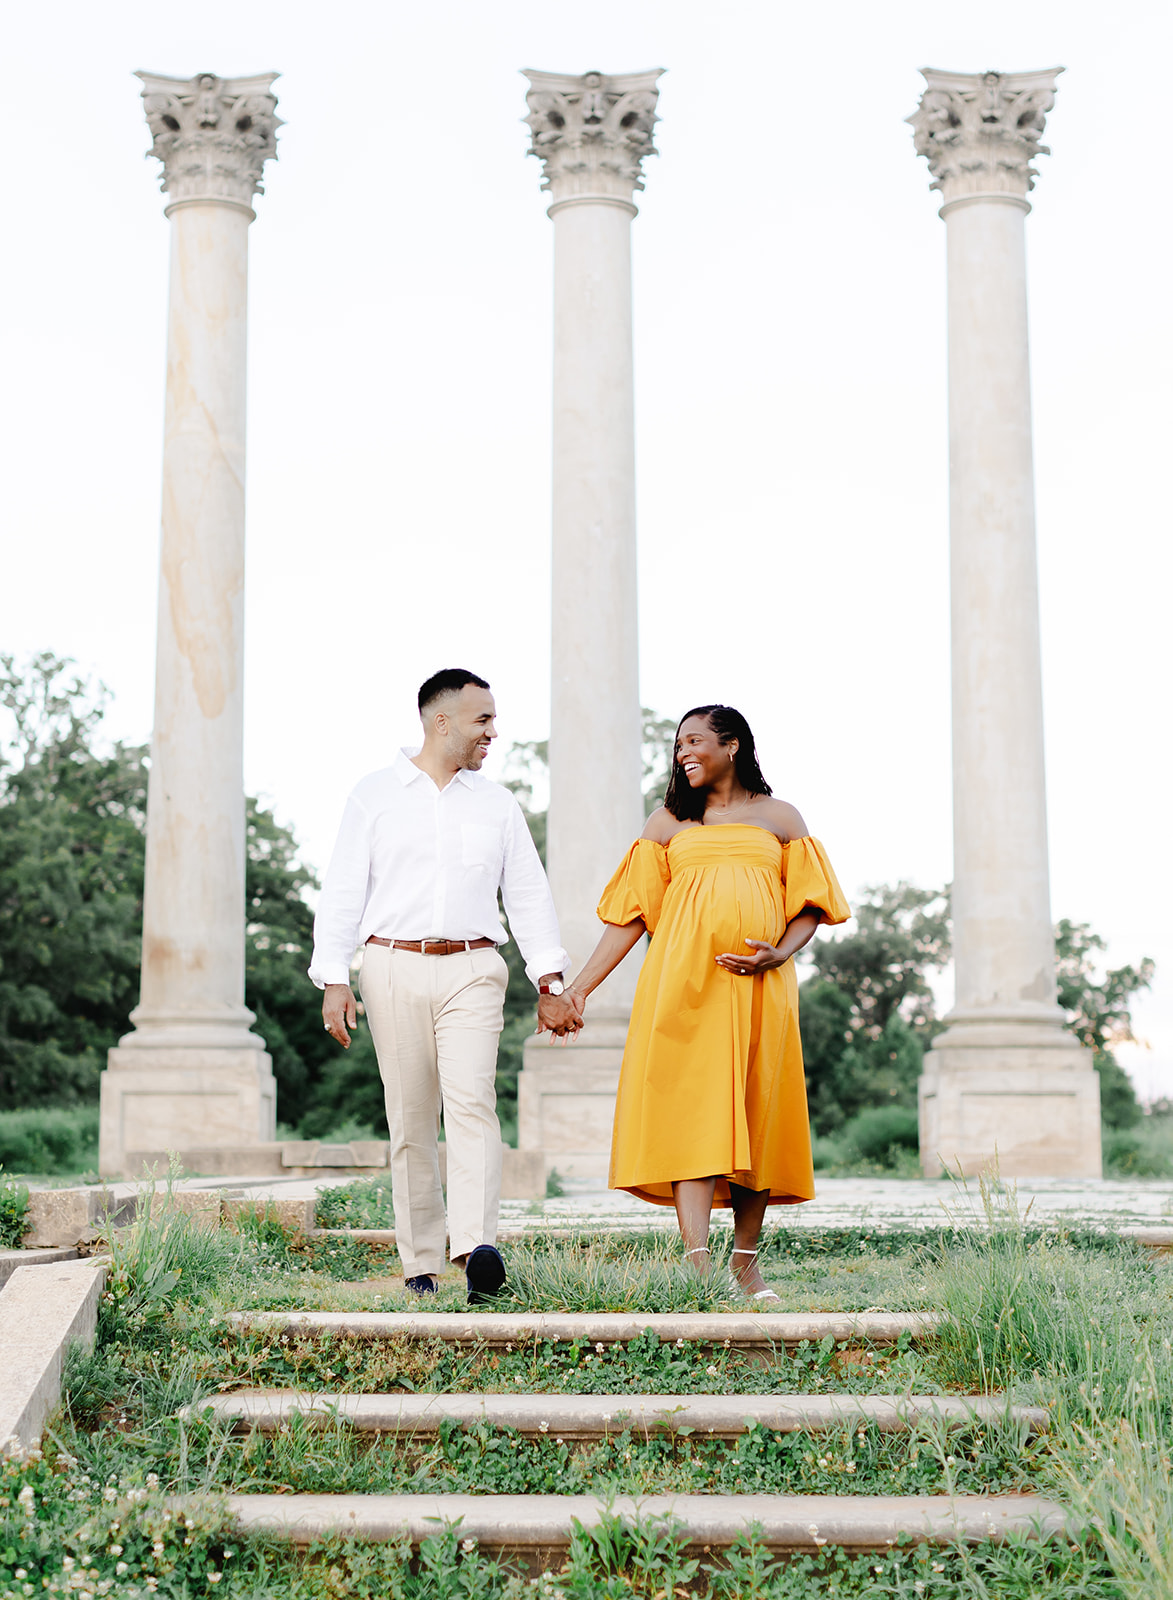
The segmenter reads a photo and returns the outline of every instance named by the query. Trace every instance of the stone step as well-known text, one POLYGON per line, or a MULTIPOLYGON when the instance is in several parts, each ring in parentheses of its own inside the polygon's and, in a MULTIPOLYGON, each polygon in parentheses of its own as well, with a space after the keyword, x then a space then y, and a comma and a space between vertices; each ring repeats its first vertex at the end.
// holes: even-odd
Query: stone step
POLYGON ((17 1269, 26 1266, 36 1266, 77 1259, 78 1253, 75 1248, 0 1248, 0 1286, 3 1286, 17 1269))
POLYGON ((905 1334, 914 1342, 930 1336, 941 1319, 935 1314, 898 1312, 831 1313, 725 1312, 711 1313, 450 1313, 332 1312, 307 1310, 231 1312, 227 1319, 244 1331, 280 1331, 313 1335, 329 1334, 374 1340, 401 1338, 483 1344, 496 1349, 542 1341, 627 1344, 652 1329, 662 1343, 690 1343, 766 1353, 781 1347, 791 1349, 805 1341, 817 1343, 829 1337, 838 1344, 893 1345, 905 1334))
POLYGON ((458 1524, 461 1538, 474 1540, 492 1554, 516 1554, 539 1563, 544 1553, 566 1550, 576 1523, 593 1528, 606 1512, 645 1524, 676 1518, 682 1547, 695 1551, 727 1547, 755 1527, 761 1544, 773 1551, 805 1551, 826 1543, 852 1550, 886 1550, 901 1538, 946 1545, 1021 1537, 1076 1537, 1079 1523, 1061 1505, 1037 1496, 911 1497, 866 1496, 680 1495, 621 1496, 608 1501, 591 1496, 397 1495, 257 1495, 228 1495, 225 1510, 238 1535, 267 1533, 305 1546, 330 1535, 347 1534, 371 1541, 390 1541, 406 1536, 417 1545, 447 1525, 458 1524))
POLYGON ((779 1432, 821 1432, 865 1422, 887 1432, 902 1432, 926 1418, 954 1425, 976 1422, 988 1425, 1007 1421, 1036 1433, 1046 1431, 1050 1417, 1043 1407, 1010 1406, 1002 1398, 982 1396, 844 1395, 693 1395, 346 1393, 321 1393, 290 1390, 258 1390, 221 1394, 198 1406, 185 1408, 185 1414, 206 1414, 265 1432, 274 1432, 295 1416, 324 1421, 336 1417, 367 1433, 435 1435, 445 1421, 485 1423, 535 1437, 592 1440, 631 1428, 648 1435, 688 1432, 720 1439, 736 1439, 755 1424, 779 1432))

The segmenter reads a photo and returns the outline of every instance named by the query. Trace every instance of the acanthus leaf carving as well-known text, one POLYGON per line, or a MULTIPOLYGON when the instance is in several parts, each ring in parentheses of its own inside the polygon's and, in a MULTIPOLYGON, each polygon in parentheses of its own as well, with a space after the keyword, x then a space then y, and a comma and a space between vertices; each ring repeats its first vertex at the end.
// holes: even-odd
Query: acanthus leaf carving
POLYGON ((277 101, 270 89, 278 73, 268 73, 246 78, 225 79, 206 73, 184 80, 138 71, 148 124, 155 143, 148 154, 163 162, 160 186, 173 203, 198 199, 228 201, 248 208, 254 194, 263 193, 263 163, 277 157, 276 130, 283 124, 275 114, 277 101))
POLYGON ((927 85, 916 112, 905 120, 913 127, 915 151, 926 158, 933 177, 931 188, 940 191, 946 204, 975 194, 1023 197, 1033 188, 1037 172, 1031 164, 1037 155, 1051 153, 1041 142, 1046 116, 1055 102, 1055 81, 1062 67, 1033 73, 1006 74, 991 71, 978 74, 949 73, 927 68, 921 70, 927 85))
POLYGON ((594 71, 577 77, 526 70, 531 87, 527 94, 528 116, 524 119, 532 130, 531 153, 543 161, 543 188, 551 193, 555 203, 576 197, 601 196, 630 202, 633 192, 644 188, 642 165, 644 157, 656 153, 652 138, 658 94, 657 83, 663 68, 643 73, 608 76, 594 71))

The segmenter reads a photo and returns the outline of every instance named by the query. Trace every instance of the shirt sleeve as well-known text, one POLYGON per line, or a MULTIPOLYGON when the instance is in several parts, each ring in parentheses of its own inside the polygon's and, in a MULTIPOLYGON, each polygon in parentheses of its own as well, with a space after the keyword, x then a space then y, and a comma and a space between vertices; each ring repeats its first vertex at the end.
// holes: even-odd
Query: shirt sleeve
POLYGON ((353 793, 347 801, 338 836, 325 878, 314 923, 314 947, 308 975, 317 987, 350 982, 350 965, 358 944, 359 932, 369 890, 370 860, 370 817, 353 793))
POLYGON ((544 974, 567 971, 569 956, 562 946, 556 912, 546 875, 519 805, 511 799, 510 816, 505 829, 505 845, 501 884, 503 901, 510 928, 525 961, 527 975, 535 985, 544 974))

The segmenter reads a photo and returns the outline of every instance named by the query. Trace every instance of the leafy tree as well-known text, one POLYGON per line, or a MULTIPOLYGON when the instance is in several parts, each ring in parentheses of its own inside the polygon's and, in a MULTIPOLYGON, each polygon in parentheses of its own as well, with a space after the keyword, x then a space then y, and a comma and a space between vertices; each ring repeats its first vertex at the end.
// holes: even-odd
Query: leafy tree
POLYGON ((0 656, 0 702, 10 714, 8 735, 0 748, 0 1108, 71 1104, 95 1097, 105 1051, 126 1028, 128 1012, 137 1000, 146 787, 145 749, 117 744, 105 755, 93 750, 93 736, 103 714, 105 694, 68 675, 69 664, 44 651, 19 670, 11 656, 0 656))
MULTIPOLYGON (((10 715, 0 752, 0 1110, 94 1100, 107 1049, 127 1030, 139 987, 147 770, 146 748, 116 744, 105 752, 96 748, 108 693, 71 672, 72 664, 44 651, 19 668, 11 656, 0 657, 0 703, 10 715)), ((312 915, 302 895, 315 881, 297 859, 296 840, 257 801, 247 801, 247 865, 246 998, 273 1057, 282 1117, 293 1122, 303 1114, 331 1053, 321 1024, 319 1000, 305 977, 312 936, 312 915)))
POLYGON ((853 906, 855 920, 851 930, 832 939, 818 939, 808 949, 817 975, 800 986, 800 1019, 811 1119, 817 1133, 830 1134, 862 1109, 878 1105, 914 1106, 924 1050, 939 1027, 927 974, 944 966, 950 957, 948 891, 920 889, 902 882, 866 889, 853 906))
POLYGON ((1068 1013, 1067 1026, 1093 1053, 1101 1081, 1101 1106, 1103 1121, 1109 1128, 1128 1128, 1139 1122, 1143 1114, 1131 1082, 1112 1053, 1112 1045, 1135 1041, 1130 1014, 1130 997, 1151 986, 1156 969, 1152 960, 1144 957, 1138 967, 1128 966, 1106 970, 1102 977, 1096 976, 1097 954, 1106 950, 1106 942, 1088 926, 1062 919, 1055 930, 1059 1005, 1068 1013))

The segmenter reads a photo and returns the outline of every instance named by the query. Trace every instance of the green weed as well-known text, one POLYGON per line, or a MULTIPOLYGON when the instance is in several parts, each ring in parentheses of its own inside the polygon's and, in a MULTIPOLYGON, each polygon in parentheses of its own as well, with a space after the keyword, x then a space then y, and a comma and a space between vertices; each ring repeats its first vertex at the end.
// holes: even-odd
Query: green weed
POLYGON ((0 1248, 19 1248, 28 1229, 27 1213, 29 1196, 27 1187, 4 1175, 0 1168, 0 1248))

